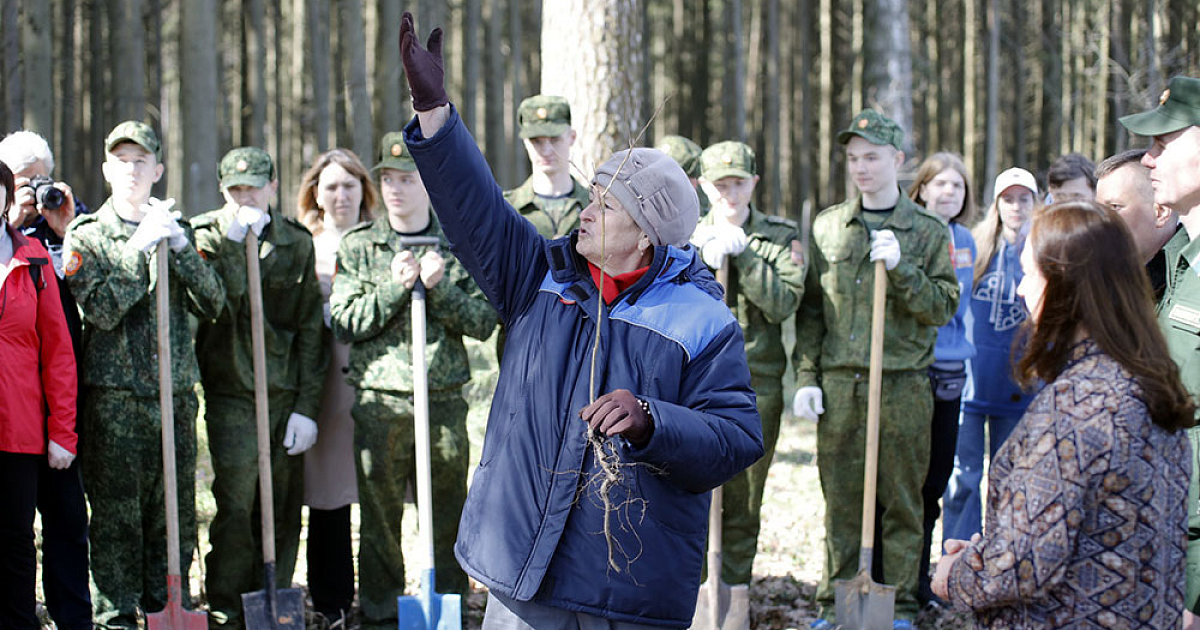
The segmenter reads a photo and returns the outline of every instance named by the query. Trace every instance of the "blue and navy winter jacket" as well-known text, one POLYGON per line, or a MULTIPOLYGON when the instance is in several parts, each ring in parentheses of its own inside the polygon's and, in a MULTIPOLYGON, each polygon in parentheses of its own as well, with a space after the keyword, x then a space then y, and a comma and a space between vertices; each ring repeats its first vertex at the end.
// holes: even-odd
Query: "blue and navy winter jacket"
POLYGON ((508 335, 481 456, 463 512, 455 554, 466 572, 496 592, 515 599, 632 622, 682 628, 692 621, 705 547, 710 492, 763 455, 761 428, 738 324, 720 298, 721 290, 694 252, 660 245, 644 277, 606 306, 574 248, 575 234, 548 242, 507 204, 462 120, 452 110, 448 123, 431 138, 425 138, 415 118, 405 129, 405 137, 453 251, 500 314, 508 335), (588 445, 579 412, 597 395, 624 388, 650 403, 654 434, 641 449, 615 439, 622 465, 622 484, 613 490, 610 529, 616 568, 610 567, 603 508, 597 493, 600 470, 588 445), (595 367, 595 389, 591 389, 591 365, 598 327, 600 348, 595 367))
POLYGON ((1016 292, 1023 277, 1020 261, 1021 244, 1011 245, 1001 238, 999 247, 971 292, 967 322, 971 341, 977 350, 970 364, 970 382, 963 398, 963 411, 971 413, 1017 417, 1022 416, 1036 392, 1024 392, 1014 377, 1014 363, 1021 356, 1013 354, 1013 344, 1021 325, 1028 315, 1024 301, 1016 292))

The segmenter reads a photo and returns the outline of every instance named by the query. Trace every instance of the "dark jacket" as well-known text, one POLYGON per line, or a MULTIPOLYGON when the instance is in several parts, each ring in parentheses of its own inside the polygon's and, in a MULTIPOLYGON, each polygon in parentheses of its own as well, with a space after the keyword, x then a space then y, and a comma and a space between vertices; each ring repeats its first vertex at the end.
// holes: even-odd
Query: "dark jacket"
POLYGON ((481 457, 462 516, 456 554, 466 572, 501 595, 618 620, 682 628, 691 624, 705 547, 710 491, 758 459, 764 450, 740 329, 720 299, 721 291, 694 251, 657 246, 649 271, 608 306, 604 306, 582 260, 574 251, 575 236, 546 241, 506 203, 465 125, 455 113, 433 139, 424 138, 416 120, 406 127, 406 139, 453 250, 504 320, 509 334, 481 457), (638 449, 622 440, 610 440, 621 458, 622 483, 613 489, 609 524, 615 548, 612 569, 604 529, 605 511, 598 496, 599 472, 578 414, 594 396, 624 387, 649 403, 655 429, 647 444, 638 449), (595 392, 591 388, 592 349, 599 325, 600 351, 595 364, 595 392))

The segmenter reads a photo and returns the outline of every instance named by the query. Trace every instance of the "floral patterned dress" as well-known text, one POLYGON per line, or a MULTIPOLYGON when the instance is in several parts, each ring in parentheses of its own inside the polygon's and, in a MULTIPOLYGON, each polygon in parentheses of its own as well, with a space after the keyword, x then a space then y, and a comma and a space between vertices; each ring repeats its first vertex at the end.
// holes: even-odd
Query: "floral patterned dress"
POLYGON ((978 628, 1180 628, 1185 579, 1186 507, 1191 451, 1183 430, 1170 433, 1154 424, 1140 398, 1141 389, 1130 373, 1089 339, 1074 347, 1068 365, 1056 380, 1041 391, 999 453, 990 472, 985 530, 982 540, 968 546, 950 571, 947 591, 956 608, 974 610, 978 628))

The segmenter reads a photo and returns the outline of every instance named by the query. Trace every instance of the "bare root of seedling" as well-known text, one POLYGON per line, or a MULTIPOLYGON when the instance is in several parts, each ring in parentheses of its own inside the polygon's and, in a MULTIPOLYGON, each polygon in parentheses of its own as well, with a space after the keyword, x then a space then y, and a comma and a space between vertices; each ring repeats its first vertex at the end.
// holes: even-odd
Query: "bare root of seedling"
POLYGON ((630 497, 618 502, 613 499, 613 489, 621 485, 624 468, 646 464, 623 462, 613 441, 594 431, 586 430, 586 437, 599 470, 586 481, 585 488, 594 488, 592 493, 603 512, 603 533, 607 547, 607 560, 608 568, 618 573, 628 569, 641 554, 640 538, 634 526, 641 524, 645 514, 645 499, 638 497, 630 497), (636 550, 625 549, 614 535, 614 515, 616 519, 615 525, 630 533, 638 544, 636 550), (618 563, 618 556, 624 564, 618 563))

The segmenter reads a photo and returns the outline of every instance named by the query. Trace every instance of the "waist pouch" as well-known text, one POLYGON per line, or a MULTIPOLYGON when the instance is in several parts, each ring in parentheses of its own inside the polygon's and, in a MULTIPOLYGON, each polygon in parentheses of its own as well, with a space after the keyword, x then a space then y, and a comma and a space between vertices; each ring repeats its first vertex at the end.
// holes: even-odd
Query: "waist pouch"
POLYGON ((966 365, 964 361, 936 361, 928 368, 934 399, 938 401, 953 401, 960 398, 967 379, 966 365))

